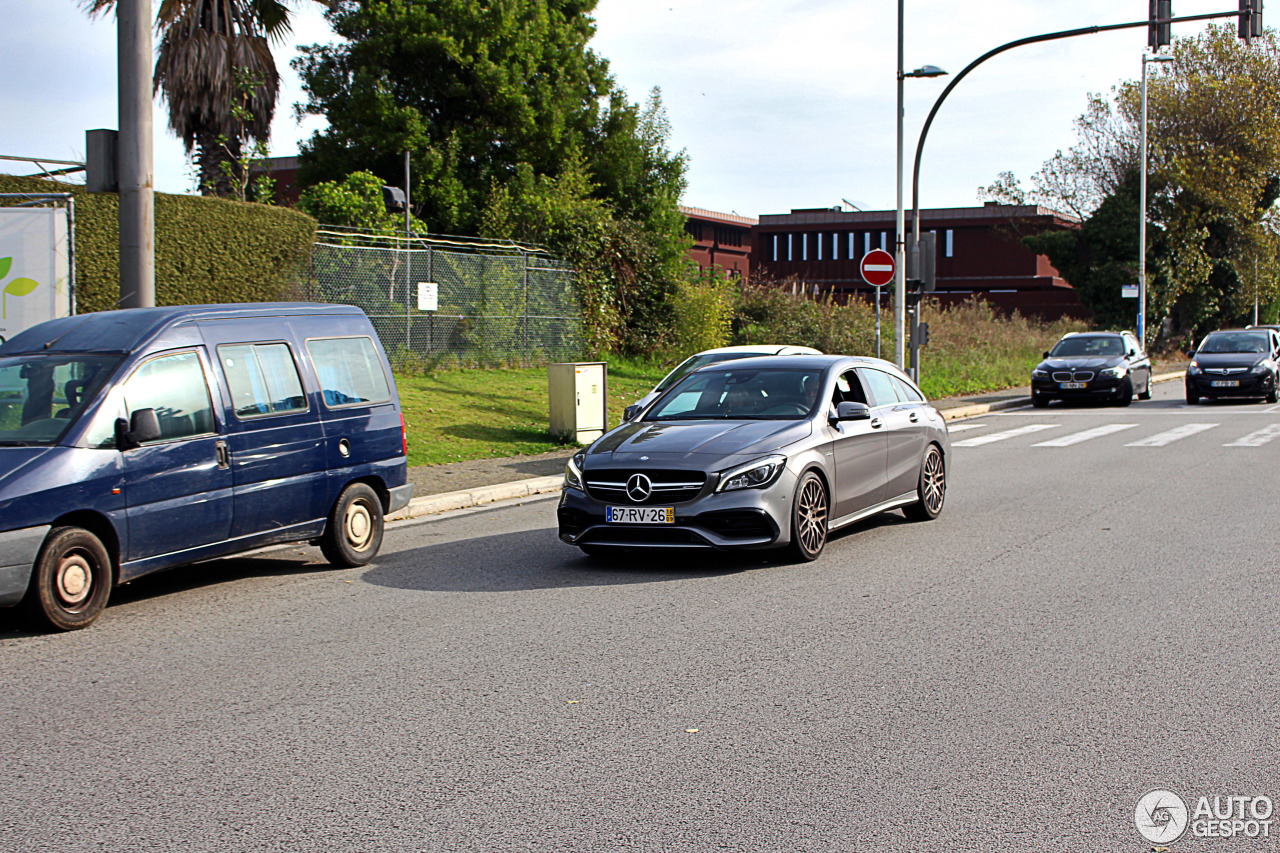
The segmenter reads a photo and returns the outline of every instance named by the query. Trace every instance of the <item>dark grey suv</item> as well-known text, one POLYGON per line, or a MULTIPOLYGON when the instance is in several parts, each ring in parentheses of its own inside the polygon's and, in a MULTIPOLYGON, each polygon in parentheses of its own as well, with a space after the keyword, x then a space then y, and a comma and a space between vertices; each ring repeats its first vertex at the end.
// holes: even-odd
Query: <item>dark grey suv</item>
POLYGON ((795 558, 812 561, 822 552, 829 531, 881 512, 901 508, 913 519, 932 519, 942 511, 946 493, 950 443, 945 421, 908 378, 888 362, 871 358, 794 355, 747 359, 709 366, 686 376, 633 419, 606 434, 569 460, 557 513, 560 539, 598 557, 626 548, 749 549, 789 548, 795 558))

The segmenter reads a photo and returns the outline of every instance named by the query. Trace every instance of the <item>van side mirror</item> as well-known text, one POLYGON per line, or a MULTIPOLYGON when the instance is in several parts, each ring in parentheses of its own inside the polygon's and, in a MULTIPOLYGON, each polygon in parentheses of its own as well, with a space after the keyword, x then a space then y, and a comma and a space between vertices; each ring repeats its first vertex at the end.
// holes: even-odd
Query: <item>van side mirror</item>
POLYGON ((121 450, 133 449, 148 441, 153 441, 160 438, 162 434, 156 413, 153 408, 143 408, 133 412, 130 421, 126 423, 123 419, 117 419, 116 424, 117 447, 121 450))
POLYGON ((624 409, 623 416, 623 421, 631 421, 640 414, 642 407, 638 404, 633 404, 628 406, 624 409))
POLYGON ((870 419, 870 409, 868 405, 863 403, 848 401, 838 403, 837 410, 837 420, 842 421, 870 419))

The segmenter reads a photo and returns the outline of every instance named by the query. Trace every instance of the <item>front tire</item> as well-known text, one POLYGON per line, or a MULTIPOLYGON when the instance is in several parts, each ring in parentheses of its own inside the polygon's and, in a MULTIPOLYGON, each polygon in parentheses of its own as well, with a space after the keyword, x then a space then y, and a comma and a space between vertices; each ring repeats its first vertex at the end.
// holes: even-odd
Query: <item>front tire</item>
POLYGON ((1037 394, 1034 390, 1031 394, 1031 405, 1036 408, 1046 408, 1049 404, 1050 401, 1048 396, 1043 394, 1037 394))
POLYGON ((1134 397, 1132 380, 1127 377, 1117 390, 1116 405, 1123 407, 1129 406, 1134 397))
POLYGON ((383 536, 384 520, 382 503, 375 491, 365 483, 353 483, 343 490, 335 504, 320 543, 321 550, 326 559, 335 566, 351 568, 366 565, 377 555, 383 536))
POLYGON ((1186 403, 1189 405, 1195 405, 1199 403, 1200 399, 1199 395, 1195 393, 1188 387, 1186 390, 1186 403))
POLYGON ((1267 403, 1274 404, 1280 401, 1280 378, 1273 376, 1271 383, 1271 388, 1265 399, 1267 403))
POLYGON ((820 555, 826 543, 828 532, 829 501, 826 489, 821 480, 816 474, 809 472, 803 476, 797 488, 792 508, 791 537, 788 554, 799 562, 811 562, 820 555))
POLYGON ((83 629, 92 624, 105 609, 113 582, 113 569, 110 557, 98 537, 86 530, 76 527, 58 527, 49 533, 36 560, 32 580, 23 604, 30 615, 53 629, 67 631, 83 629))
POLYGON ((921 465, 917 488, 918 502, 907 505, 903 510, 908 519, 916 521, 925 521, 937 518, 943 509, 946 493, 946 472, 944 459, 937 445, 930 445, 921 465))

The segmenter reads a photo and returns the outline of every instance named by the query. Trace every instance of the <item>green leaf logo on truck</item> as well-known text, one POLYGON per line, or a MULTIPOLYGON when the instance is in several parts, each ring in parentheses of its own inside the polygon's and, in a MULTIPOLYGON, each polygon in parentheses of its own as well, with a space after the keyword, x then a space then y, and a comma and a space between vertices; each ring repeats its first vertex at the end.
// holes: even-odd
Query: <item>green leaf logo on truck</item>
MULTIPOLYGON (((39 283, 31 278, 20 277, 12 280, 4 286, 0 298, 0 318, 7 319, 7 298, 11 295, 17 297, 24 297, 30 294, 38 288, 39 283)), ((2 257, 0 261, 0 280, 7 276, 12 266, 12 257, 2 257)))

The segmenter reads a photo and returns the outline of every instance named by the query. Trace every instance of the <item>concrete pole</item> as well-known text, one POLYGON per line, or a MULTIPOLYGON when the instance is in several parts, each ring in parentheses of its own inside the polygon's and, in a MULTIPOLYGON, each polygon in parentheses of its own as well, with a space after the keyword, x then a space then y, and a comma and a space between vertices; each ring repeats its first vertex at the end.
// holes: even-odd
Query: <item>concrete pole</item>
POLYGON ((1147 168, 1147 73, 1148 55, 1144 52, 1142 59, 1141 90, 1140 177, 1140 200, 1138 288, 1137 327, 1138 338, 1144 349, 1147 343, 1145 336, 1146 272, 1147 168))
POLYGON ((154 239, 154 197, 152 108, 153 102, 152 75, 151 0, 117 0, 119 134, 117 170, 119 187, 119 265, 120 307, 155 307, 154 239))
POLYGON ((903 156, 904 142, 903 138, 904 104, 904 0, 898 0, 897 60, 896 145, 896 215, 894 288, 895 330, 894 363, 900 369, 904 368, 906 328, 905 247, 905 225, 903 191, 903 156))

